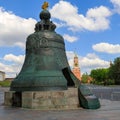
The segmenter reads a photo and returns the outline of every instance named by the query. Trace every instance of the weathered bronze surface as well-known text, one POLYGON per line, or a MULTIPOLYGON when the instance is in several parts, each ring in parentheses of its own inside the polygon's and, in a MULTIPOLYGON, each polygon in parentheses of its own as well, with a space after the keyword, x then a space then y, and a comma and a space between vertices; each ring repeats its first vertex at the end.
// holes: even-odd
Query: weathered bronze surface
MULTIPOLYGON (((40 91, 61 90, 67 90, 68 86, 73 86, 78 88, 79 98, 80 105, 85 108, 90 109, 96 109, 100 107, 100 104, 97 98, 91 93, 90 92, 88 88, 83 85, 81 85, 80 81, 77 79, 71 71, 67 60, 65 49, 65 45, 63 37, 55 32, 56 25, 50 21, 51 15, 47 9, 48 5, 48 3, 44 3, 42 7, 44 10, 40 13, 40 17, 41 21, 36 24, 35 27, 35 32, 32 34, 28 36, 26 43, 26 55, 24 63, 20 73, 18 75, 13 81, 10 88, 11 91, 15 91, 16 93, 14 98, 16 99, 16 96, 19 100, 18 101, 21 101, 21 93, 25 91, 40 91)), ((13 100, 14 102, 12 103, 16 103, 17 101, 13 100)), ((17 105, 21 106, 18 104, 17 104, 17 105)))
POLYGON ((63 73, 64 72, 63 69, 65 68, 69 68, 69 67, 65 51, 65 47, 64 40, 62 36, 58 34, 54 31, 56 27, 54 23, 51 23, 53 22, 49 20, 51 16, 48 10, 44 9, 40 14, 40 17, 41 21, 36 24, 35 29, 35 33, 32 34, 28 36, 26 43, 26 55, 24 63, 21 71, 17 77, 14 80, 11 85, 11 90, 14 91, 38 91, 45 90, 43 91, 52 90, 63 90, 67 89, 67 85, 69 85, 71 86, 75 84, 73 82, 69 84, 69 80, 66 79, 63 73))

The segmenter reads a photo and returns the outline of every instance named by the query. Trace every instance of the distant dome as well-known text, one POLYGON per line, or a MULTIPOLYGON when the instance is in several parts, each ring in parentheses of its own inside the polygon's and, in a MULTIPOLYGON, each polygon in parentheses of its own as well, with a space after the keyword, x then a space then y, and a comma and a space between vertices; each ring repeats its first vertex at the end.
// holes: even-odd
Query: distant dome
POLYGON ((40 14, 39 16, 41 20, 44 19, 46 20, 51 18, 51 15, 49 11, 47 10, 43 10, 40 14))

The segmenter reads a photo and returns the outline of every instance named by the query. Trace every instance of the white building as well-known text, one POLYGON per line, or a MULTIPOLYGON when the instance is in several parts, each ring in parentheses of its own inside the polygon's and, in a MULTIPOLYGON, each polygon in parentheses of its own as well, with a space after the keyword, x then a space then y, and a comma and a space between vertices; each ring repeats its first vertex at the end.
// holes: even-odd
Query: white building
POLYGON ((0 72, 0 81, 4 81, 5 79, 5 72, 1 71, 0 72))

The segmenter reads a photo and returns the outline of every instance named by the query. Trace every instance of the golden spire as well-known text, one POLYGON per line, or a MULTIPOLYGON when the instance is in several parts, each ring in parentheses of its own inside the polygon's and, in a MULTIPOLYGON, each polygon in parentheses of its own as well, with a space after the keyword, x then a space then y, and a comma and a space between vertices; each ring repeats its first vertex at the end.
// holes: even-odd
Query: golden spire
POLYGON ((45 10, 49 7, 49 3, 45 1, 42 6, 42 9, 45 10))

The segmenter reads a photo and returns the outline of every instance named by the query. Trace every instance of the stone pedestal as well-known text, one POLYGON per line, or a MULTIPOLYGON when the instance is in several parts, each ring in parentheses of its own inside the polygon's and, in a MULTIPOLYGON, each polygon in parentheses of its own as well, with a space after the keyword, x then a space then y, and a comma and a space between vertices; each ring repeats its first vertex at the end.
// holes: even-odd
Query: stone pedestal
POLYGON ((13 94, 16 92, 12 91, 7 91, 9 92, 5 92, 4 97, 4 104, 8 106, 12 106, 12 102, 13 94))
MULTIPOLYGON (((21 106, 22 108, 37 109, 44 110, 65 109, 76 109, 80 107, 79 103, 78 94, 78 89, 76 88, 68 88, 68 90, 56 91, 37 91, 33 92, 35 91, 23 92, 21 94, 21 106)), ((5 92, 5 105, 8 106, 12 106, 13 104, 13 95, 16 92, 10 91, 9 92, 5 92)))

